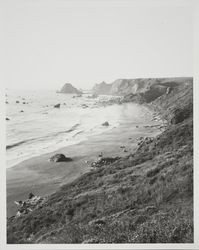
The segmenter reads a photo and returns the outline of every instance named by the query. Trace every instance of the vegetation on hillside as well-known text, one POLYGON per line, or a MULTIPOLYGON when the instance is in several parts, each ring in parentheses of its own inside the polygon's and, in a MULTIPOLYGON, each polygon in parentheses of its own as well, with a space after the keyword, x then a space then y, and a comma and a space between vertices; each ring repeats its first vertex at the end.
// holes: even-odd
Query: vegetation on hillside
POLYGON ((66 185, 49 197, 43 205, 29 214, 16 218, 8 218, 7 231, 7 243, 14 243, 189 243, 193 242, 193 126, 192 107, 193 101, 192 84, 184 85, 174 87, 172 91, 157 98, 151 104, 168 122, 167 129, 147 144, 143 144, 135 153, 123 158, 120 158, 108 165, 104 164, 85 174, 71 183, 66 185))

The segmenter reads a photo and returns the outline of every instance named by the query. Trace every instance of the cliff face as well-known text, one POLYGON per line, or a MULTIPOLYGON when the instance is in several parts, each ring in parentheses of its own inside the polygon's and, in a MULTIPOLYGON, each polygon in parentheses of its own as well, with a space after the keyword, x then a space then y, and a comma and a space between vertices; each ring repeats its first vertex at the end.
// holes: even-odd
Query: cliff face
POLYGON ((190 80, 190 82, 183 82, 172 89, 170 87, 170 89, 169 93, 164 93, 166 94, 162 95, 153 101, 151 103, 154 109, 163 115, 161 116, 172 124, 178 124, 185 120, 189 118, 193 118, 193 84, 190 80))
POLYGON ((179 84, 184 83, 188 83, 192 81, 192 78, 186 77, 179 78, 181 77, 177 78, 148 78, 126 79, 119 79, 110 84, 103 82, 94 86, 93 91, 94 94, 99 94, 114 95, 125 96, 130 94, 133 95, 141 94, 141 95, 145 94, 151 97, 148 97, 149 101, 153 101, 152 100, 169 91, 171 91, 167 88, 172 88, 179 84))
POLYGON ((107 84, 107 83, 103 81, 104 82, 98 83, 100 84, 95 84, 95 85, 92 90, 93 94, 101 95, 105 95, 109 94, 112 86, 111 84, 107 84))
POLYGON ((82 92, 74 87, 69 83, 68 83, 64 84, 64 85, 59 92, 59 93, 72 94, 82 94, 82 92))

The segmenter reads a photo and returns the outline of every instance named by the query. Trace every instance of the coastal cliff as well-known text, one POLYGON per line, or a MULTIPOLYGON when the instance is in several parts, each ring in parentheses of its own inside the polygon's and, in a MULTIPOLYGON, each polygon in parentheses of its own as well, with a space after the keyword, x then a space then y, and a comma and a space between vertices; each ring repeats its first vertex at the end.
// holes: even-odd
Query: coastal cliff
POLYGON ((93 87, 92 92, 99 95, 101 94, 106 95, 116 95, 120 96, 133 95, 139 95, 143 96, 144 95, 148 96, 148 99, 144 102, 149 102, 165 93, 169 92, 170 91, 177 85, 184 83, 188 83, 192 82, 192 78, 190 77, 177 77, 175 78, 148 78, 126 79, 120 79, 116 80, 112 83, 108 84, 104 82, 97 84, 93 87))
MULTIPOLYGON (((170 81, 162 79, 160 84, 158 79, 148 81, 144 80, 131 85, 131 93, 124 97, 124 102, 130 101, 147 104, 167 122, 166 129, 160 134, 152 138, 143 138, 141 143, 135 152, 127 156, 99 162, 96 168, 67 185, 63 185, 59 190, 47 198, 43 205, 29 213, 22 216, 9 218, 7 222, 7 243, 193 243, 193 237, 193 89, 192 78, 177 78, 170 81)), ((118 82, 117 92, 125 94, 130 85, 121 91, 118 82)))
POLYGON ((71 94, 82 94, 82 92, 74 87, 75 86, 71 86, 73 85, 69 83, 65 83, 63 87, 62 87, 60 91, 58 91, 58 93, 71 94))
POLYGON ((98 95, 108 95, 110 92, 112 84, 111 86, 111 84, 107 84, 107 83, 103 81, 104 82, 98 83, 100 84, 95 84, 92 90, 93 94, 98 95))

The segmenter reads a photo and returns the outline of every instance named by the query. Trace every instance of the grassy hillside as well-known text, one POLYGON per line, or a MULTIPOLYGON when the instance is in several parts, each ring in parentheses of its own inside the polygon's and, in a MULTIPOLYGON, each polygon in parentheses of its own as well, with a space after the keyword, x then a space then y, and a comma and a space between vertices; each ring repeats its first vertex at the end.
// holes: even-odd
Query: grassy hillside
POLYGON ((117 159, 111 164, 102 164, 90 172, 85 174, 70 184, 64 186, 48 198, 45 204, 32 212, 17 218, 8 218, 7 243, 186 243, 193 243, 193 129, 192 106, 193 102, 192 84, 183 84, 175 86, 170 93, 164 94, 151 102, 152 107, 163 116, 168 122, 167 130, 149 142, 142 143, 135 153, 123 158, 117 159))

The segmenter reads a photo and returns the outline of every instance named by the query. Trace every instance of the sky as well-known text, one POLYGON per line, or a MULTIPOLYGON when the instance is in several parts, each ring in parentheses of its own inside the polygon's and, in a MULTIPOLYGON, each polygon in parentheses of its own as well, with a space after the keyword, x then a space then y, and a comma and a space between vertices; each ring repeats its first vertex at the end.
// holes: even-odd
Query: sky
POLYGON ((4 49, 3 54, 3 81, 7 88, 28 89, 60 89, 64 83, 69 82, 78 88, 89 89, 96 83, 103 81, 109 83, 119 78, 193 76, 193 9, 191 0, 138 0, 65 0, 7 0, 2 3, 1 14, 3 26, 4 49))

